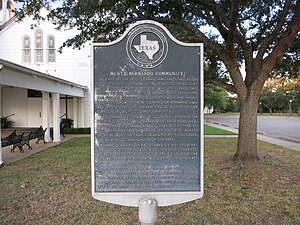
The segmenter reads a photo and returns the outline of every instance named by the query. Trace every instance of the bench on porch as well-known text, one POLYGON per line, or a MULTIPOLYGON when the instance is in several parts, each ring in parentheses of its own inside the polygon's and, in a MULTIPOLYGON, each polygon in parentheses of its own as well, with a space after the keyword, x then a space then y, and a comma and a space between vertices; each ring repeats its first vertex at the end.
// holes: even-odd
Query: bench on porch
POLYGON ((47 128, 43 129, 41 125, 36 131, 32 134, 31 139, 35 139, 37 138, 36 144, 40 143, 38 142, 42 140, 44 143, 45 144, 47 143, 44 138, 46 130, 47 130, 47 128))
POLYGON ((14 152, 15 148, 18 147, 20 151, 20 152, 24 152, 23 147, 26 144, 30 151, 32 148, 30 145, 30 140, 37 139, 36 144, 41 140, 45 142, 43 143, 47 143, 44 138, 45 133, 47 129, 43 129, 41 125, 39 128, 33 131, 27 132, 23 132, 23 133, 19 135, 15 132, 17 131, 15 129, 11 134, 4 138, 1 138, 1 146, 3 147, 13 145, 13 147, 10 152, 14 152), (27 135, 24 134, 27 133, 27 135))
POLYGON ((1 146, 3 147, 11 145, 13 145, 13 149, 12 147, 11 152, 14 152, 14 150, 17 146, 19 148, 20 152, 24 152, 22 148, 23 147, 22 142, 22 138, 23 140, 24 133, 20 134, 21 135, 16 134, 16 130, 14 130, 10 135, 2 139, 1 137, 1 146))
MULTIPOLYGON (((64 129, 64 127, 61 123, 60 126, 60 135, 64 138, 65 138, 64 129)), ((53 141, 54 138, 53 137, 53 129, 51 126, 50 131, 50 137, 53 141)))

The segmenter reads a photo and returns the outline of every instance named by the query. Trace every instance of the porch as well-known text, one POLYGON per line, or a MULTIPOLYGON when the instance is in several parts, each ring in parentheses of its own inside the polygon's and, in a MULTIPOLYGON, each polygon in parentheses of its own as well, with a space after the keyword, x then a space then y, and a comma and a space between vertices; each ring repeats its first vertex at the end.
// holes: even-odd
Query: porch
MULTIPOLYGON (((30 127, 38 127, 42 125, 44 129, 47 128, 45 135, 45 140, 50 142, 50 127, 53 127, 53 142, 61 143, 60 130, 61 115, 66 115, 73 118, 73 127, 85 127, 85 102, 87 98, 87 87, 83 86, 37 71, 25 67, 2 59, 0 59, 0 116, 3 117, 10 115, 12 115, 10 119, 13 121, 15 126, 27 129, 30 127)), ((0 145, 0 166, 3 162, 2 157, 2 149, 0 145)), ((0 132, 0 136, 5 137, 0 132)))

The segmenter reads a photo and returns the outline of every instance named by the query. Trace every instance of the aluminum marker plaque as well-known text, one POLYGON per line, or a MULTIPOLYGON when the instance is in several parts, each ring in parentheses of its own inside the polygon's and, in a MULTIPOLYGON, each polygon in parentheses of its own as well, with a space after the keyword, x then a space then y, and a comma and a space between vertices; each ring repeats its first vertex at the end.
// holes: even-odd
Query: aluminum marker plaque
POLYGON ((99 43, 92 46, 93 58, 93 89, 92 100, 93 104, 92 129, 92 187, 93 197, 100 200, 117 204, 131 206, 137 206, 140 199, 148 195, 156 200, 159 206, 172 205, 194 200, 201 197, 203 193, 203 118, 202 110, 203 106, 202 70, 203 45, 198 43, 188 44, 177 41, 161 24, 151 21, 141 21, 130 27, 121 38, 111 43, 99 43))

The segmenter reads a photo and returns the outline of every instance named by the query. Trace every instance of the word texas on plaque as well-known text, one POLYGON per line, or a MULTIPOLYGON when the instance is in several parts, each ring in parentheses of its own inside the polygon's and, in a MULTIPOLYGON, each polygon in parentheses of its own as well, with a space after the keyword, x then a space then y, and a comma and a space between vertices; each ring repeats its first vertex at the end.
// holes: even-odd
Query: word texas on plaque
POLYGON ((158 206, 164 206, 182 203, 200 198, 203 194, 203 87, 203 80, 202 76, 203 66, 203 45, 198 43, 184 43, 175 39, 163 25, 152 21, 141 21, 132 26, 116 41, 109 43, 97 43, 92 45, 93 77, 93 84, 92 103, 93 107, 92 126, 92 193, 94 198, 104 201, 127 206, 137 206, 140 199, 146 196, 156 199, 158 206))

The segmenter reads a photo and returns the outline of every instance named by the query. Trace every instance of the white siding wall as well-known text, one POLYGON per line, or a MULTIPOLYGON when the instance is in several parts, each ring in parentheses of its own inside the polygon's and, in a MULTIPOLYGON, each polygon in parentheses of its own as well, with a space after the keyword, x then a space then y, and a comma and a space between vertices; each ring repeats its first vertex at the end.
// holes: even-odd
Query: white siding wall
POLYGON ((14 121, 14 126, 17 127, 22 127, 27 126, 28 122, 28 113, 27 115, 28 106, 27 91, 26 89, 11 87, 3 87, 2 90, 2 94, 3 116, 7 116, 12 114, 16 114, 8 119, 14 121))
MULTIPOLYGON (((27 17, 22 22, 9 24, 0 33, 0 58, 46 73, 82 85, 84 85, 90 88, 90 46, 87 44, 79 50, 70 48, 64 48, 62 54, 56 52, 56 63, 47 63, 47 58, 46 54, 47 46, 47 39, 48 35, 53 35, 55 38, 55 47, 57 51, 61 45, 62 46, 63 42, 72 37, 76 34, 75 31, 59 31, 54 29, 54 25, 47 21, 41 22, 37 27, 43 29, 43 36, 44 62, 37 64, 34 61, 34 52, 35 30, 31 28, 31 24, 36 22, 27 17), (23 64, 22 53, 23 46, 22 45, 23 35, 28 35, 31 40, 31 64, 23 64)), ((29 123, 29 127, 32 123, 30 121, 36 120, 35 123, 39 123, 41 118, 39 112, 36 100, 30 100, 30 103, 35 105, 36 112, 31 111, 30 115, 22 116, 22 122, 16 121, 15 126, 25 126, 29 123)), ((90 127, 90 103, 89 98, 85 98, 85 125, 90 127)), ((4 108, 3 112, 5 116, 11 112, 16 114, 16 108, 12 109, 9 100, 12 96, 2 103, 4 108)), ((18 99, 24 106, 22 110, 27 109, 28 100, 24 97, 28 95, 26 91, 26 95, 23 95, 22 100, 18 99)), ((68 116, 72 118, 72 100, 69 100, 68 112, 68 116)), ((61 115, 65 113, 65 106, 63 102, 61 106, 61 115)), ((25 113, 20 111, 18 116, 25 113)), ((18 105, 15 101, 14 105, 18 105)))
MULTIPOLYGON (((2 107, 3 116, 7 116, 12 114, 16 114, 8 118, 15 122, 14 123, 13 127, 39 127, 42 123, 42 98, 27 98, 27 89, 12 87, 4 86, 6 87, 2 87, 2 105, 6 107, 2 107)), ((73 119, 73 100, 68 98, 68 117, 73 119)), ((60 103, 60 113, 62 117, 66 112, 66 100, 61 98, 60 103)), ((52 117, 52 112, 53 107, 52 98, 50 98, 50 126, 53 126, 52 117)))
POLYGON ((81 50, 69 48, 64 48, 62 54, 56 51, 56 63, 46 63, 47 58, 46 54, 47 50, 47 39, 48 35, 53 35, 55 38, 55 46, 57 51, 66 39, 75 35, 76 33, 72 31, 59 31, 55 30, 53 25, 49 21, 42 22, 37 26, 43 30, 43 36, 44 62, 36 64, 34 61, 34 39, 35 30, 30 28, 33 21, 28 18, 23 21, 24 22, 11 24, 0 32, 0 58, 23 65, 42 72, 51 74, 51 75, 83 85, 90 86, 90 58, 88 57, 90 53, 90 48, 88 44, 83 48, 81 50), (22 40, 24 35, 28 35, 31 40, 31 64, 22 64, 22 40))

